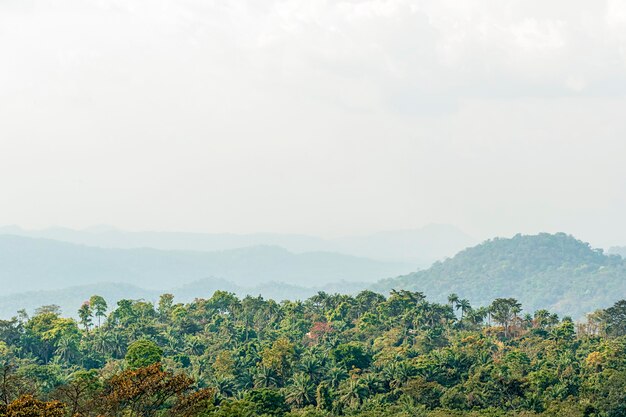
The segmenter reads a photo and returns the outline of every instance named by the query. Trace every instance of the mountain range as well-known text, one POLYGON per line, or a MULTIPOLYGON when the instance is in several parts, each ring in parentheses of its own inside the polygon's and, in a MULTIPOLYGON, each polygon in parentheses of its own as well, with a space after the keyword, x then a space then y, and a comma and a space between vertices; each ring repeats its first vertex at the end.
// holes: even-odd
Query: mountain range
POLYGON ((342 281, 374 281, 383 277, 394 276, 415 268, 409 264, 377 261, 353 256, 326 252, 310 252, 295 254, 277 246, 259 246, 211 252, 170 250, 161 250, 148 248, 130 249, 111 249, 81 245, 45 239, 6 235, 0 235, 0 275, 3 284, 0 290, 0 296, 23 291, 27 289, 50 290, 71 286, 108 282, 120 282, 154 290, 162 290, 208 278, 224 279, 236 285, 253 286, 266 282, 284 282, 288 284, 312 287, 342 281))
POLYGON ((165 250, 213 252, 259 246, 277 246, 296 254, 311 252, 330 252, 373 259, 379 261, 412 264, 412 269, 428 267, 435 261, 451 256, 461 250, 478 242, 454 226, 442 224, 431 224, 418 229, 380 232, 367 235, 342 237, 329 239, 307 235, 266 233, 244 234, 191 233, 181 232, 133 232, 120 230, 109 226, 100 226, 82 230, 77 230, 66 228, 51 228, 39 230, 29 230, 16 226, 0 226, 0 234, 37 238, 42 238, 89 246, 105 248, 131 249, 146 248, 165 250))

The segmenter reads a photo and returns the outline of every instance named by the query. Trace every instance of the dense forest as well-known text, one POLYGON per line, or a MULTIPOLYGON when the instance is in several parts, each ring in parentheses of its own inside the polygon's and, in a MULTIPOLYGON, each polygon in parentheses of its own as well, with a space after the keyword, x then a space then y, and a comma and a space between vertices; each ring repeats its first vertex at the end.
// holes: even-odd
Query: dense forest
POLYGON ((393 291, 388 297, 366 290, 355 296, 320 293, 304 301, 277 302, 259 297, 237 298, 234 294, 218 290, 210 299, 199 299, 187 304, 178 303, 167 293, 155 304, 141 300, 121 300, 111 309, 104 298, 95 295, 78 309, 78 320, 62 316, 57 306, 42 306, 32 317, 21 311, 11 320, 0 321, 0 416, 233 416, 319 417, 340 416, 583 416, 614 417, 626 415, 626 300, 597 311, 580 323, 544 310, 528 312, 513 298, 494 299, 487 307, 473 308, 468 300, 451 293, 443 304, 430 302, 421 292, 393 291))
POLYGON ((529 310, 546 309, 578 319, 584 318, 585 314, 615 302, 626 293, 626 260, 615 254, 606 255, 601 249, 592 249, 590 245, 564 233, 551 234, 542 233, 537 235, 517 235, 512 238, 496 238, 462 251, 450 259, 435 263, 431 268, 395 278, 383 280, 371 288, 377 291, 388 291, 394 288, 424 291, 427 296, 435 301, 443 302, 451 291, 462 294, 478 305, 487 305, 491 300, 501 297, 514 297, 522 301, 529 310))

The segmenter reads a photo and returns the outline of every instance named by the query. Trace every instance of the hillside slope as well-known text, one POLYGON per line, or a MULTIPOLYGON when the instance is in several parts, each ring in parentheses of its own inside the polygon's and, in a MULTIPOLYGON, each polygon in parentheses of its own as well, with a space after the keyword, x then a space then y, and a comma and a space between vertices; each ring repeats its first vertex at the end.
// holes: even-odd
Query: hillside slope
POLYGON ((546 308, 559 312, 581 315, 623 298, 626 293, 626 263, 617 255, 605 255, 600 249, 593 249, 587 244, 563 233, 553 234, 542 233, 534 236, 518 235, 509 239, 497 238, 460 252, 452 258, 434 264, 431 268, 395 278, 380 281, 373 288, 379 291, 387 291, 393 288, 418 290, 439 301, 444 301, 449 293, 457 293, 460 297, 469 299, 474 305, 484 305, 496 297, 514 297, 522 302, 526 311, 542 308, 546 308))

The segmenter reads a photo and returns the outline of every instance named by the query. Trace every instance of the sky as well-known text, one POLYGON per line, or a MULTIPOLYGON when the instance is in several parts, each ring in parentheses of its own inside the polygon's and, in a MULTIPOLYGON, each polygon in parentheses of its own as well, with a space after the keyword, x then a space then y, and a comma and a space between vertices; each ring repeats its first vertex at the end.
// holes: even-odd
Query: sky
POLYGON ((130 230, 169 230, 236 233, 271 232, 335 236, 419 227, 431 223, 451 223, 478 239, 542 231, 570 233, 597 246, 626 245, 626 1, 536 0, 348 0, 1 0, 0 5, 0 223, 35 228, 58 226, 81 228, 103 223, 130 230))

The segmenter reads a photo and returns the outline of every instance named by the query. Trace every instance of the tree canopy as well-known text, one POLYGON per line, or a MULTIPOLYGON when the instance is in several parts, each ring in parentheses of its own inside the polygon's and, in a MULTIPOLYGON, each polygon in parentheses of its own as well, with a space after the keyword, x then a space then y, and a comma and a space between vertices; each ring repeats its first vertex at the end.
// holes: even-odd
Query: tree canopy
POLYGON ((44 307, 30 317, 23 314, 0 322, 0 416, 204 416, 227 417, 241 416, 312 417, 355 416, 433 417, 454 416, 572 416, 607 417, 622 416, 626 411, 626 301, 620 301, 577 322, 544 309, 527 313, 515 298, 496 298, 483 307, 475 307, 460 293, 448 295, 442 304, 430 302, 421 292, 399 290, 385 297, 367 290, 355 296, 321 293, 303 301, 276 301, 249 296, 242 299, 222 290, 210 297, 182 305, 167 293, 155 304, 142 300, 122 300, 109 312, 106 301, 95 296, 80 307, 79 321, 61 316, 58 308, 44 307))

